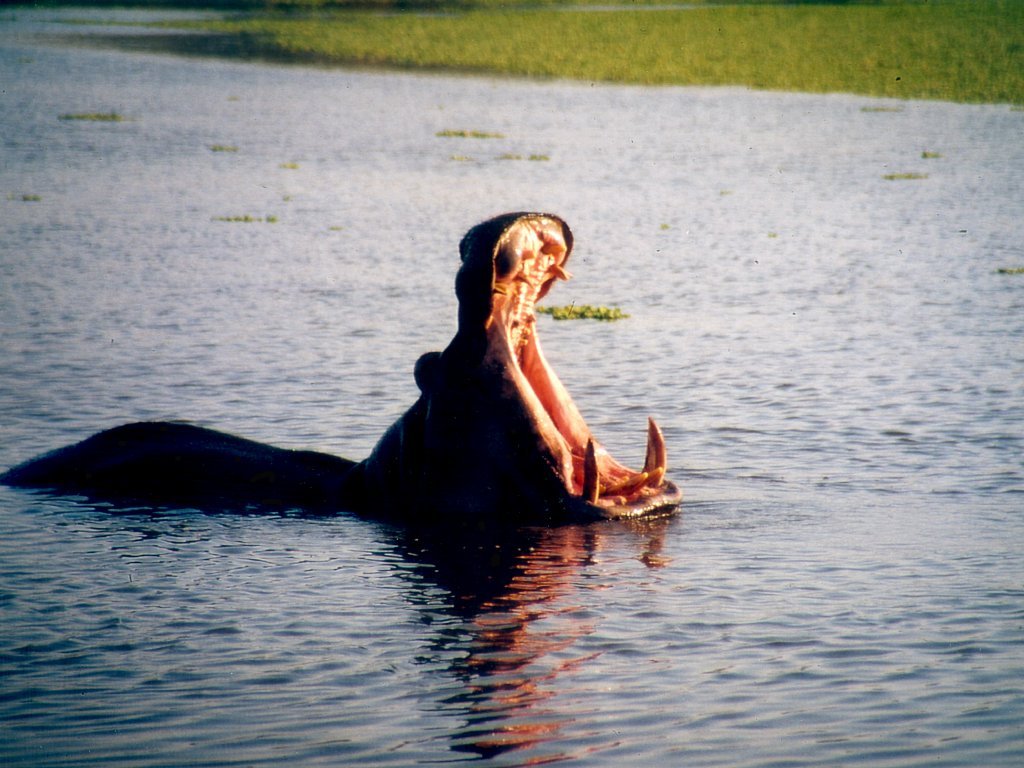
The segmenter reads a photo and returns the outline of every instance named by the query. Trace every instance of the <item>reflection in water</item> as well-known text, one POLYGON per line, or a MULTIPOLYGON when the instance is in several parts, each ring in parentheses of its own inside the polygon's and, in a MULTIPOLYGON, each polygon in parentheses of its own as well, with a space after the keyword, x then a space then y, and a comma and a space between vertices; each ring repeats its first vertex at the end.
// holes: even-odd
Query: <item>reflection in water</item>
MULTIPOLYGON (((573 650, 578 640, 596 631, 596 615, 577 592, 579 571, 591 564, 605 536, 623 533, 622 523, 535 529, 487 529, 453 535, 452 531, 403 530, 399 546, 424 580, 449 592, 452 612, 460 621, 457 632, 446 626, 437 636, 434 650, 452 660, 448 670, 461 689, 442 703, 465 716, 464 726, 452 734, 452 749, 487 758, 556 741, 562 729, 574 720, 554 703, 555 696, 566 691, 565 677, 600 655, 600 651, 573 650)), ((632 532, 639 537, 638 559, 649 567, 659 567, 669 562, 661 553, 667 520, 631 524, 632 532)), ((522 764, 540 764, 579 756, 566 752, 564 742, 557 752, 530 755, 522 764)))

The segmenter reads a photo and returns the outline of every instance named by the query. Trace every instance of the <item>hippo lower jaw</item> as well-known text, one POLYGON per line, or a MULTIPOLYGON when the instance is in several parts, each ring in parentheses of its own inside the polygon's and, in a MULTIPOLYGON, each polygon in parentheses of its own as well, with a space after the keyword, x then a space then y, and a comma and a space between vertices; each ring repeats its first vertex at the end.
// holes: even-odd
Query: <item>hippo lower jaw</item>
POLYGON ((681 502, 681 493, 675 485, 665 479, 667 459, 664 437, 653 419, 648 419, 646 452, 643 468, 635 471, 615 460, 593 435, 563 384, 545 359, 537 333, 535 303, 549 291, 555 281, 572 277, 564 267, 573 241, 563 221, 548 215, 525 215, 516 220, 499 241, 496 252, 490 316, 485 321, 487 344, 484 367, 500 372, 506 388, 503 397, 521 402, 528 426, 566 492, 565 504, 572 517, 622 518, 644 516, 671 511, 681 502))
POLYGON ((569 506, 574 516, 612 518, 645 516, 673 509, 681 502, 681 494, 674 484, 666 480, 667 453, 663 434, 652 417, 647 420, 647 442, 644 463, 640 470, 634 470, 617 461, 593 435, 565 388, 544 357, 535 333, 521 348, 518 355, 513 354, 506 371, 526 402, 538 437, 569 497, 569 506))

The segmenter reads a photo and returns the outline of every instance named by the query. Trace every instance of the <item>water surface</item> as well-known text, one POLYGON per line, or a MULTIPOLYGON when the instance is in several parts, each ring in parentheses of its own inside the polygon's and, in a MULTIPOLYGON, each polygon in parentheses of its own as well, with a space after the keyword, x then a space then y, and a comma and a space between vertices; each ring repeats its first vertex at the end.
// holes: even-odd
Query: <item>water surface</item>
POLYGON ((603 524, 471 539, 357 519, 202 515, 190 510, 124 510, 0 489, 0 762, 12 766, 404 765, 472 761, 504 766, 556 761, 589 765, 1018 765, 1024 753, 1024 401, 1024 277, 998 271, 1024 265, 1024 113, 1006 108, 712 89, 641 88, 288 68, 45 45, 29 35, 47 26, 22 11, 0 23, 0 468, 128 420, 185 419, 280 445, 361 457, 416 396, 411 367, 419 353, 445 346, 455 327, 456 242, 470 225, 505 209, 546 209, 566 217, 576 234, 572 282, 558 286, 549 302, 618 305, 632 317, 616 323, 539 321, 548 355, 597 435, 625 462, 640 462, 646 414, 657 417, 669 442, 670 473, 687 495, 680 517, 646 525, 603 524), (116 123, 58 119, 64 114, 115 111, 127 119, 116 123), (439 138, 448 128, 502 134, 494 139, 439 138))

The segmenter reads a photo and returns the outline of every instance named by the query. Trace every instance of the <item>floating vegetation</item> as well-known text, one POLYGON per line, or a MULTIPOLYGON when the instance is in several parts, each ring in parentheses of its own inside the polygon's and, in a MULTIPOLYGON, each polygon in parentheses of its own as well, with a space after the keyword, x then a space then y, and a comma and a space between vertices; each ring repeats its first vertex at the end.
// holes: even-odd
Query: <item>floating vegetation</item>
POLYGON ((903 111, 903 107, 875 106, 866 106, 861 108, 861 111, 867 113, 898 113, 903 111))
POLYGON ((115 112, 90 112, 88 113, 67 113, 59 115, 59 119, 63 121, 81 121, 104 122, 124 122, 126 118, 120 114, 115 112))
POLYGON ((883 179, 892 181, 895 180, 914 180, 927 179, 929 174, 913 173, 893 173, 884 175, 883 179))
POLYGON ((448 158, 452 161, 461 162, 468 162, 472 161, 472 157, 461 155, 452 155, 448 158))
POLYGON ((41 195, 27 193, 23 194, 9 193, 7 196, 7 200, 11 201, 34 202, 38 202, 42 200, 41 195))
POLYGON ((278 164, 280 169, 286 169, 295 170, 299 168, 299 164, 295 162, 286 162, 278 164))
POLYGON ((1017 275, 1024 274, 1024 266, 1020 267, 1001 267, 996 270, 998 274, 1011 275, 1017 275))
POLYGON ((659 226, 660 230, 665 231, 671 229, 671 225, 667 223, 663 223, 659 226))
POLYGON ((504 134, 492 132, 488 132, 472 130, 455 130, 449 129, 440 131, 435 134, 437 137, 450 138, 464 138, 487 139, 500 139, 505 138, 504 134))
POLYGON ((767 233, 767 237, 771 239, 775 239, 778 238, 778 233, 773 231, 767 233))
POLYGON ((536 162, 542 162, 550 160, 549 156, 541 154, 531 154, 524 158, 521 154, 506 153, 499 156, 499 160, 525 160, 536 162))
POLYGON ((550 307, 543 306, 535 308, 537 312, 550 315, 556 320, 591 319, 605 321, 613 321, 631 317, 617 307, 612 307, 584 305, 564 305, 566 306, 550 307))
POLYGON ((942 154, 937 152, 929 151, 922 151, 921 156, 922 159, 937 159, 942 158, 942 154))
POLYGON ((334 225, 328 227, 328 230, 332 232, 339 232, 344 230, 344 226, 334 225))
POLYGON ((210 151, 215 152, 227 152, 229 153, 238 152, 238 147, 233 145, 215 144, 209 146, 210 151))
POLYGON ((254 217, 247 214, 239 216, 225 216, 213 217, 213 221, 236 223, 275 223, 279 220, 276 216, 270 215, 263 217, 254 217))

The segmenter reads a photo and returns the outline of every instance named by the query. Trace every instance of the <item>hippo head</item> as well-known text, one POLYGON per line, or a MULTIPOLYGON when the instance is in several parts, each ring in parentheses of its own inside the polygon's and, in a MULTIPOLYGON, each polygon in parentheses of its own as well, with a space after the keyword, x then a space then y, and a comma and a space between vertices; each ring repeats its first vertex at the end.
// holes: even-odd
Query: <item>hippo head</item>
POLYGON ((367 486, 394 504, 444 515, 459 514, 548 521, 635 517, 671 512, 682 498, 678 488, 665 478, 667 448, 655 421, 648 420, 646 457, 641 469, 630 469, 614 459, 594 437, 565 388, 544 357, 538 338, 535 307, 557 281, 570 279, 566 266, 574 241, 568 225, 556 215, 511 212, 474 226, 460 242, 462 264, 455 281, 459 307, 457 335, 443 352, 421 356, 415 371, 422 397, 385 435, 365 464, 367 486))

